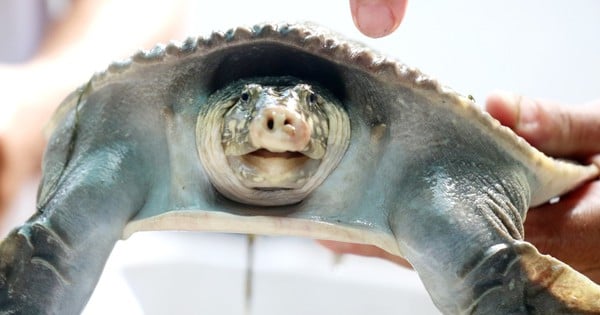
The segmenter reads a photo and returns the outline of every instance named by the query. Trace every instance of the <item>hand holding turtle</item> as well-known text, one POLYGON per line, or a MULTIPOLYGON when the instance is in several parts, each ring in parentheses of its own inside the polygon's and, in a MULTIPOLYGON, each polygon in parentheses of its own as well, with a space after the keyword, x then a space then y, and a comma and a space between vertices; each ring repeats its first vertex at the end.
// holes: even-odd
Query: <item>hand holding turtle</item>
POLYGON ((351 15, 356 26, 361 32, 367 36, 375 38, 382 37, 390 34, 398 27, 404 16, 407 0, 350 0, 351 15))
MULTIPOLYGON (((581 160, 585 162, 593 162, 600 166, 600 105, 600 101, 580 106, 568 107, 503 93, 494 93, 488 97, 486 107, 490 114, 545 153, 557 157, 581 160)), ((529 210, 525 224, 525 239, 535 245, 542 253, 549 254, 567 263, 596 282, 600 283, 600 251, 598 247, 600 243, 600 181, 596 180, 585 185, 565 196, 555 203, 543 205, 529 210)), ((384 258, 404 266, 411 266, 404 259, 392 255, 376 247, 371 246, 324 241, 319 242, 337 253, 347 253, 384 258)))
MULTIPOLYGON (((502 93, 494 93, 488 97, 486 106, 489 113, 546 154, 557 157, 580 160, 587 163, 592 162, 600 167, 600 100, 584 105, 570 107, 502 93)), ((595 180, 564 196, 558 202, 529 209, 525 223, 525 239, 532 243, 543 253, 550 254, 567 263, 600 284, 600 209, 600 180, 595 180)))

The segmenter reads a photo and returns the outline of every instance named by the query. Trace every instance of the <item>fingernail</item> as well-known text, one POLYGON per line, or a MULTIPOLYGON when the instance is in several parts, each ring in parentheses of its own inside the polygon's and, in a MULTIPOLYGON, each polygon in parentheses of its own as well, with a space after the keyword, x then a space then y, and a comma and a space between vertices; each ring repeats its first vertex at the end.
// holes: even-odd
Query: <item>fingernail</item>
POLYGON ((519 113, 517 98, 515 95, 509 92, 501 91, 494 91, 490 96, 486 102, 486 108, 494 118, 496 118, 501 124, 510 128, 513 128, 517 125, 518 121, 517 121, 519 113))
POLYGON ((391 31, 392 31, 395 24, 395 20, 391 8, 383 3, 375 2, 377 3, 367 3, 359 5, 356 12, 356 18, 355 22, 362 33, 370 37, 378 38, 387 35, 391 31))
POLYGON ((504 115, 503 116, 505 120, 504 124, 509 126, 514 129, 522 130, 530 130, 537 127, 537 116, 536 114, 533 100, 524 97, 519 95, 507 92, 502 92, 497 95, 502 99, 504 115))
POLYGON ((531 132, 536 130, 539 126, 537 108, 534 100, 521 96, 517 96, 517 100, 514 105, 518 107, 518 118, 516 127, 523 132, 531 132))

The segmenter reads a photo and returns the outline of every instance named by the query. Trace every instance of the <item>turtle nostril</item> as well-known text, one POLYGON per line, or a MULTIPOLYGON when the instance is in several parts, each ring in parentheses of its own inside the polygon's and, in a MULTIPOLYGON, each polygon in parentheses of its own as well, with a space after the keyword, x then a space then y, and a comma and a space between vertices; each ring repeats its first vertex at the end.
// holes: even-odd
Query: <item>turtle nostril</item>
POLYGON ((265 113, 265 114, 261 124, 263 129, 271 133, 276 133, 283 132, 289 134, 294 131, 298 122, 296 118, 288 110, 284 109, 277 108, 265 113))

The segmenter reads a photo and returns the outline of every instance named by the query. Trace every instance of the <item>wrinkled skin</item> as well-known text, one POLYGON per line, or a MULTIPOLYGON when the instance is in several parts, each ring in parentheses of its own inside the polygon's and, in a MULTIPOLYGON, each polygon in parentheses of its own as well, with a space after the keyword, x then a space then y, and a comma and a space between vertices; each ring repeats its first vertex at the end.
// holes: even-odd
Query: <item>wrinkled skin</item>
MULTIPOLYGON (((574 160, 587 161, 600 165, 600 143, 595 140, 600 137, 600 101, 574 105, 564 105, 549 101, 537 100, 505 92, 499 91, 491 94, 486 100, 486 110, 494 117, 548 155, 574 160)), ((525 223, 525 239, 535 245, 542 253, 549 254, 565 262, 597 283, 600 283, 600 251, 596 250, 600 241, 600 178, 579 187, 561 198, 558 202, 545 204, 529 209, 525 223)), ((411 266, 407 261, 374 246, 325 241, 320 241, 323 245, 340 254, 346 253, 384 258, 409 268, 411 266)))
POLYGON ((203 108, 199 115, 196 131, 198 154, 213 186, 227 198, 246 204, 266 206, 277 206, 293 204, 301 201, 317 187, 331 172, 342 158, 350 137, 350 128, 348 118, 341 104, 330 92, 293 77, 267 77, 246 79, 234 82, 214 93, 208 100, 211 105, 203 108))
MULTIPOLYGON (((133 57, 131 64, 113 64, 108 72, 93 78, 64 102, 55 119, 56 126, 44 159, 44 174, 35 215, 9 235, 0 246, 0 309, 9 313, 46 313, 69 314, 79 312, 89 298, 113 245, 121 237, 139 230, 174 229, 297 235, 375 245, 406 258, 415 267, 437 307, 444 313, 505 314, 600 313, 600 288, 562 262, 539 254, 535 248, 523 240, 523 223, 528 207, 574 187, 598 175, 598 169, 554 161, 533 150, 475 108, 467 99, 444 91, 434 80, 354 44, 347 44, 327 32, 311 26, 282 25, 278 29, 267 25, 212 36, 205 40, 184 42, 180 47, 171 46, 133 57), (216 190, 207 174, 209 167, 198 156, 212 144, 222 146, 223 128, 217 128, 215 142, 197 142, 197 135, 210 132, 203 123, 214 93, 244 78, 281 77, 290 75, 325 88, 341 103, 350 122, 350 140, 337 167, 310 194, 297 203, 274 207, 234 202, 216 190)), ((328 142, 327 152, 340 143, 328 142)))

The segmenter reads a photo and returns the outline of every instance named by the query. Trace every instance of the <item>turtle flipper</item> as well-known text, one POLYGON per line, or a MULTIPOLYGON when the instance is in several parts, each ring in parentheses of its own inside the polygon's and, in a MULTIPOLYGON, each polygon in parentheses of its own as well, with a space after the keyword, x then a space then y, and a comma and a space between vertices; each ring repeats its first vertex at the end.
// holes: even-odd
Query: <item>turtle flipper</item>
POLYGON ((548 309, 554 309, 559 313, 563 314, 567 313, 586 314, 600 314, 600 287, 595 283, 566 264, 548 255, 541 255, 534 246, 528 243, 521 243, 517 245, 517 250, 520 256, 521 267, 525 272, 528 280, 530 284, 527 288, 527 300, 537 308, 537 313, 542 314, 548 314, 548 309))
POLYGON ((113 93, 90 97, 67 115, 59 130, 54 132, 44 159, 44 177, 38 198, 37 212, 23 225, 13 230, 0 245, 0 314, 78 314, 83 309, 101 274, 104 265, 114 245, 121 238, 124 225, 145 205, 149 185, 158 168, 149 166, 159 154, 144 154, 152 151, 153 145, 163 143, 140 125, 145 121, 152 120, 137 113, 137 120, 122 112, 117 100, 122 97, 118 89, 113 89, 113 93))
POLYGON ((79 166, 66 171, 57 190, 44 206, 22 226, 12 231, 0 246, 0 313, 17 314, 77 314, 82 310, 91 294, 102 271, 105 262, 128 220, 141 207, 144 194, 143 185, 136 180, 128 166, 131 161, 130 156, 109 150, 102 150, 99 156, 79 158, 72 162, 79 166))
POLYGON ((532 244, 522 241, 515 241, 511 243, 498 244, 488 248, 483 257, 470 264, 465 265, 467 272, 462 276, 463 282, 468 288, 473 297, 469 303, 463 304, 461 313, 474 314, 600 314, 600 287, 590 280, 564 263, 547 255, 541 255, 532 244))
MULTIPOLYGON (((29 223, 12 232, 4 241, 0 249, 0 312, 10 314, 33 314, 56 313, 60 310, 65 310, 64 306, 59 309, 52 307, 58 301, 52 301, 52 296, 73 282, 72 271, 66 264, 71 251, 69 247, 53 232, 45 226, 39 223, 29 223)), ((72 303, 77 304, 77 300, 71 300, 72 303)))
POLYGON ((437 171, 411 178, 423 178, 425 180, 412 182, 419 192, 400 197, 405 201, 400 203, 406 208, 396 210, 390 218, 391 227, 398 242, 400 250, 418 272, 437 307, 446 314, 600 314, 600 287, 565 264, 548 256, 540 255, 533 245, 523 241, 523 219, 528 203, 529 190, 525 174, 514 169, 509 170, 497 168, 492 172, 483 168, 460 174, 453 171, 453 167, 447 165, 443 168, 435 167, 437 171))
POLYGON ((67 244, 50 228, 39 222, 30 222, 11 233, 0 248, 0 312, 8 314, 76 314, 82 310, 90 296, 101 272, 105 261, 109 254, 116 239, 112 237, 104 239, 96 244, 87 251, 72 248, 67 244), (93 257, 98 259, 89 259, 93 257))

